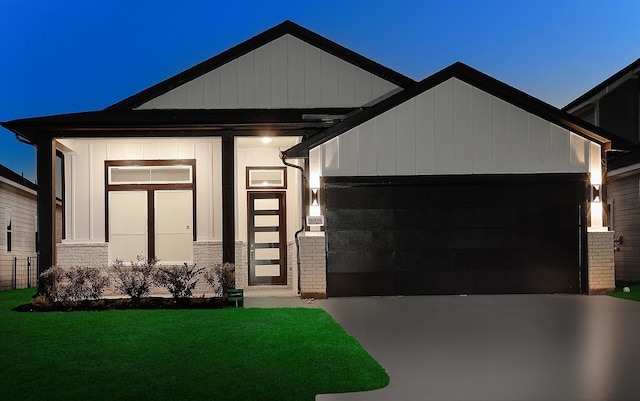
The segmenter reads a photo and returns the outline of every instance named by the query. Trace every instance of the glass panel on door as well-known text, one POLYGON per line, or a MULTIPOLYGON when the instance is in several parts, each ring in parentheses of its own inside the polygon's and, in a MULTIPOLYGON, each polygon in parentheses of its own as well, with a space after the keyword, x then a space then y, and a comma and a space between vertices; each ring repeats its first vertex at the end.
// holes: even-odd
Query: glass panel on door
POLYGON ((250 271, 249 280, 249 285, 266 284, 287 284, 286 269, 286 243, 285 220, 285 192, 250 192, 248 196, 249 248, 250 271))

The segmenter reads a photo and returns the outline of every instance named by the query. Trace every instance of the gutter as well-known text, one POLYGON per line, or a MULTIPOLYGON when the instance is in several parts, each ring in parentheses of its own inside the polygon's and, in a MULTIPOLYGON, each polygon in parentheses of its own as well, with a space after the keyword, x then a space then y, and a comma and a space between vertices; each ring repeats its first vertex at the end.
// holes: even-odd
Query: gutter
MULTIPOLYGON (((306 227, 305 220, 304 211, 302 214, 301 228, 294 234, 296 246, 296 254, 297 276, 297 289, 298 295, 300 295, 301 275, 301 259, 300 250, 299 235, 304 232, 306 227)), ((300 170, 302 181, 301 202, 301 210, 304 210, 304 191, 306 187, 305 182, 308 181, 303 167, 290 163, 286 161, 286 152, 280 152, 280 157, 282 162, 285 166, 295 168, 300 170)))

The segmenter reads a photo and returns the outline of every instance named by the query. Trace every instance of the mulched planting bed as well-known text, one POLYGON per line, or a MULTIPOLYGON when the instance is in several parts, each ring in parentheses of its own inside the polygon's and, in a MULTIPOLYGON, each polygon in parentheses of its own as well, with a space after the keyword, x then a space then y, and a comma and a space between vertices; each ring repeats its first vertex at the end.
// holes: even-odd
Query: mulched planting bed
MULTIPOLYGON (((179 299, 160 297, 148 297, 135 302, 128 298, 91 300, 74 302, 70 301, 62 302, 25 304, 13 308, 13 311, 22 312, 62 312, 85 311, 99 311, 116 310, 139 309, 149 310, 158 309, 219 309, 225 307, 235 307, 235 303, 232 304, 226 300, 218 297, 212 298, 189 298, 179 299)), ((238 306, 243 306, 241 301, 238 306)))

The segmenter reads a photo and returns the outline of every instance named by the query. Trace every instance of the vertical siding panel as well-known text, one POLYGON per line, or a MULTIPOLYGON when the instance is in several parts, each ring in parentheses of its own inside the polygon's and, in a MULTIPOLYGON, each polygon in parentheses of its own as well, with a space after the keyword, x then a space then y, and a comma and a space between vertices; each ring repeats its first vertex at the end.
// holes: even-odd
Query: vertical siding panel
POLYGON ((601 168, 601 150, 600 145, 591 142, 589 145, 589 158, 590 162, 589 171, 592 173, 591 182, 596 183, 601 183, 602 181, 601 172, 600 174, 601 168), (599 177, 594 176, 594 174, 600 175, 599 177))
POLYGON ((528 172, 530 168, 529 157, 529 124, 528 113, 521 109, 511 105, 511 119, 510 123, 511 139, 511 159, 513 168, 513 172, 528 172))
MULTIPOLYGON (((171 141, 169 142, 163 142, 159 143, 158 153, 158 157, 162 159, 173 159, 177 158, 178 154, 178 143, 175 141, 171 141)), ((145 152, 145 158, 149 159, 151 157, 147 157, 147 155, 145 152)), ((146 148, 146 143, 145 146, 146 148)))
POLYGON ((182 85, 174 89, 169 92, 169 104, 168 108, 180 108, 187 104, 187 85, 182 85))
POLYGON ((571 171, 578 172, 583 172, 588 171, 588 165, 587 161, 588 149, 589 141, 573 133, 570 133, 570 153, 571 151, 570 159, 571 171))
POLYGON ((568 171, 570 153, 569 138, 569 132, 566 130, 552 124, 551 127, 551 141, 550 145, 551 151, 551 171, 564 172, 568 171))
POLYGON ((287 104, 291 106, 299 106, 304 104, 304 71, 305 67, 304 60, 304 50, 305 44, 300 40, 287 34, 287 66, 288 72, 287 76, 288 86, 288 100, 287 104))
POLYGON ((208 73, 204 77, 204 101, 207 108, 219 108, 221 105, 221 70, 217 69, 208 73))
POLYGON ((353 105, 355 100, 354 83, 354 66, 338 59, 338 102, 335 106, 344 106, 353 105))
POLYGON ((322 87, 322 106, 332 106, 338 104, 338 62, 337 58, 325 52, 321 52, 321 65, 322 87))
POLYGON ((76 189, 73 203, 75 207, 71 210, 75 217, 73 219, 76 224, 74 230, 76 240, 90 240, 89 222, 91 218, 89 207, 90 207, 90 174, 91 176, 90 152, 89 141, 83 141, 78 143, 75 162, 76 166, 76 189))
POLYGON ((478 174, 483 174, 491 172, 491 146, 492 141, 491 134, 491 96, 485 92, 476 88, 472 88, 472 113, 473 159, 473 173, 478 174))
POLYGON ((304 74, 304 79, 305 83, 304 88, 304 96, 305 106, 310 107, 317 107, 322 105, 322 83, 321 60, 320 50, 310 45, 305 44, 304 49, 304 63, 305 67, 304 74))
POLYGON ((549 172, 550 150, 550 124, 546 121, 534 115, 530 115, 529 118, 530 142, 530 154, 531 172, 549 172))
POLYGON ((191 81, 186 84, 187 90, 187 102, 186 107, 188 108, 195 109, 204 108, 204 77, 200 76, 191 81))
POLYGON ((339 151, 339 156, 340 174, 344 176, 353 176, 357 175, 358 159, 357 161, 358 151, 358 130, 353 130, 340 136, 339 151))
POLYGON ((396 174, 403 175, 414 175, 416 171, 415 153, 416 139, 415 116, 415 101, 412 99, 396 107, 395 131, 396 135, 395 157, 396 163, 396 174))
POLYGON ((262 108, 268 108, 271 104, 271 58, 272 48, 271 44, 267 44, 255 50, 255 65, 254 69, 256 90, 256 106, 262 108))
POLYGON ((340 145, 339 141, 340 137, 336 137, 322 145, 323 149, 324 158, 323 169, 323 174, 329 176, 333 176, 340 175, 339 154, 340 145))
POLYGON ((288 83, 287 78, 288 74, 287 63, 287 45, 286 36, 278 39, 272 43, 271 66, 271 102, 273 108, 288 106, 287 98, 288 88, 288 83))
POLYGON ((473 170, 472 128, 472 109, 471 86, 457 79, 453 79, 453 172, 457 174, 471 174, 473 170))
POLYGON ((196 143, 190 140, 188 141, 181 141, 177 143, 177 153, 176 157, 179 159, 195 159, 195 151, 196 143))
POLYGON ((91 178, 89 184, 91 194, 90 205, 90 210, 91 220, 89 225, 90 233, 90 240, 105 240, 105 196, 104 173, 104 162, 106 159, 106 142, 92 142, 89 147, 91 156, 90 164, 91 168, 91 178))
POLYGON ((256 103, 255 98, 256 85, 255 78, 255 52, 251 52, 237 59, 238 67, 238 104, 242 107, 255 107, 256 103))
POLYGON ((384 113, 376 118, 376 142, 377 146, 376 151, 376 158, 377 162, 376 169, 377 175, 396 175, 395 162, 395 135, 396 137, 395 128, 395 108, 384 113))
POLYGON ((238 67, 237 60, 234 60, 221 67, 221 107, 234 107, 238 106, 238 67))
POLYGON ((372 99, 371 90, 371 73, 370 73, 359 68, 354 68, 354 88, 355 92, 354 94, 355 104, 358 106, 363 105, 367 103, 372 99))
POLYGON ((434 88, 434 126, 435 130, 434 165, 436 174, 453 174, 453 87, 452 80, 448 80, 434 88))
POLYGON ((510 128, 510 105, 502 100, 492 96, 491 101, 491 119, 492 141, 491 151, 492 171, 503 173, 511 171, 510 144, 509 130, 510 128))
POLYGON ((415 99, 415 108, 416 112, 415 116, 416 140, 415 156, 416 170, 416 174, 433 174, 435 170, 434 159, 434 90, 431 89, 419 95, 415 99))
POLYGON ((358 133, 358 153, 357 157, 358 163, 358 175, 376 175, 376 127, 375 120, 368 120, 356 129, 358 133))

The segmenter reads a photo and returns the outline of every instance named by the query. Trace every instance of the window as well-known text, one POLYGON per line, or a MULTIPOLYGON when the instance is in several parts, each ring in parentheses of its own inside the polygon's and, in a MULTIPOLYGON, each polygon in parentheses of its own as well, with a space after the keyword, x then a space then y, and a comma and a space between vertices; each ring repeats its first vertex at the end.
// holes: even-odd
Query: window
POLYGON ((286 167, 247 167, 247 182, 246 189, 287 189, 286 172, 286 167))
POLYGON ((192 166, 183 166, 177 165, 175 166, 108 166, 108 183, 111 185, 136 184, 167 184, 192 183, 192 166))
POLYGON ((6 236, 6 248, 7 252, 11 252, 12 250, 12 212, 10 209, 5 211, 6 236))

